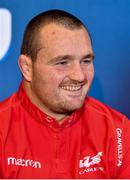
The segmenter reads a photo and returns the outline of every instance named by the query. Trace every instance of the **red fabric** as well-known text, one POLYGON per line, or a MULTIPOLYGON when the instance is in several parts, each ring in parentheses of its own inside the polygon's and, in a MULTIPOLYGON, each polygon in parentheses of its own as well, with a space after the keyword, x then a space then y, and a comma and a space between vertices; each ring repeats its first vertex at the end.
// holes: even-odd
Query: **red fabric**
POLYGON ((130 178, 130 142, 129 138, 130 132, 130 123, 125 116, 101 103, 93 98, 87 97, 83 107, 75 112, 68 118, 65 121, 62 125, 59 125, 56 120, 40 111, 36 106, 32 104, 26 95, 24 89, 21 84, 19 91, 6 100, 0 103, 0 178, 87 178, 130 178))

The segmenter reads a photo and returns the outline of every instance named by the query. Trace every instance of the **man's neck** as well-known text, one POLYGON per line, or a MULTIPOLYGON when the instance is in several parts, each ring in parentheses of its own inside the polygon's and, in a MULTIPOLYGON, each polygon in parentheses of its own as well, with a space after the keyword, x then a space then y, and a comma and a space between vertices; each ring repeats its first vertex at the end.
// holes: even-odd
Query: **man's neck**
POLYGON ((39 102, 38 100, 32 92, 30 87, 29 83, 24 80, 23 81, 23 85, 27 95, 31 102, 39 109, 47 115, 52 117, 57 120, 59 124, 62 124, 66 119, 68 117, 72 114, 70 113, 59 113, 53 112, 44 106, 44 104, 39 102))

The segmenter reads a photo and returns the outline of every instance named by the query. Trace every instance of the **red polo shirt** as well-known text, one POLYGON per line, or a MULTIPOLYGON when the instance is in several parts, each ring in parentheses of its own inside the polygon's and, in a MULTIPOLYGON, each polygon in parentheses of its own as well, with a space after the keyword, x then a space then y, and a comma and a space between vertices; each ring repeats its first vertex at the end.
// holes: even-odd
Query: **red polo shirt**
POLYGON ((130 178, 130 123, 125 116, 92 98, 88 97, 86 99, 83 107, 75 112, 68 118, 67 118, 63 124, 59 125, 57 121, 53 118, 40 111, 29 99, 26 94, 22 85, 21 84, 19 91, 6 100, 0 103, 0 178, 68 178, 96 178, 130 178))

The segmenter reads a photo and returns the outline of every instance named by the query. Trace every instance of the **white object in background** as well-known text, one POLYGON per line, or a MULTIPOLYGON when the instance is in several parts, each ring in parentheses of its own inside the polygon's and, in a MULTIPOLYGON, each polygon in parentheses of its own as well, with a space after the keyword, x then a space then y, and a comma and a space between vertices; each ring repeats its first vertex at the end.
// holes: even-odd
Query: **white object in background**
POLYGON ((0 62, 2 59, 6 54, 9 48, 11 42, 12 26, 12 21, 11 14, 9 10, 4 8, 0 8, 0 62))

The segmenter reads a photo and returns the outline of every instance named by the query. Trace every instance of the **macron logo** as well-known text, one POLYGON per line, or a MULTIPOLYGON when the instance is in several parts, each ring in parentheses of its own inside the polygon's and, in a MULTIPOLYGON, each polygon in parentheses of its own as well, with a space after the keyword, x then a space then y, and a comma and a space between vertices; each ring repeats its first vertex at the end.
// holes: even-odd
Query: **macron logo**
POLYGON ((21 159, 17 159, 14 157, 8 157, 7 159, 8 165, 22 166, 29 167, 37 168, 41 168, 41 163, 36 161, 30 160, 21 159))

